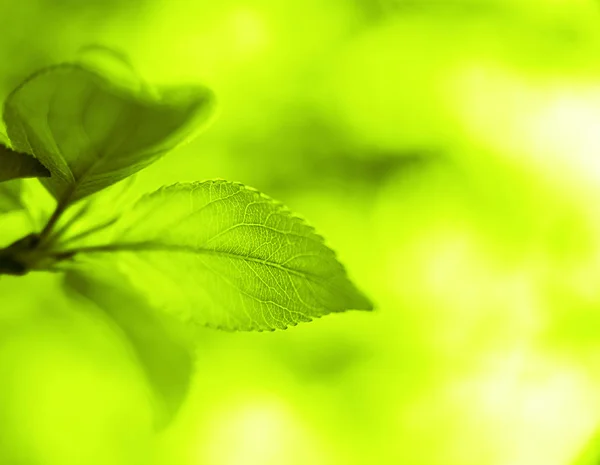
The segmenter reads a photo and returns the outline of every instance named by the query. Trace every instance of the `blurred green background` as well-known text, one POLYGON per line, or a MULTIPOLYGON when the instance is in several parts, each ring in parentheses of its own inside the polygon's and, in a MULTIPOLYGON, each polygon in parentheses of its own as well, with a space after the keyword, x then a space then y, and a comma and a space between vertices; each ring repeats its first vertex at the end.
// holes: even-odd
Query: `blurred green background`
POLYGON ((253 334, 201 331, 198 336, 197 370, 189 397, 172 427, 158 434, 152 431, 152 405, 140 370, 118 333, 62 293, 58 277, 43 275, 0 279, 0 463, 10 465, 364 465, 573 465, 600 423, 600 189, 600 3, 595 0, 247 0, 0 0, 0 100, 31 71, 72 58, 85 45, 99 43, 126 51, 143 76, 157 84, 203 83, 216 90, 220 116, 206 133, 140 174, 135 188, 142 192, 170 183, 219 177, 251 185, 288 204, 317 227, 347 266, 352 279, 378 304, 376 313, 353 312, 329 317, 282 332, 253 334))

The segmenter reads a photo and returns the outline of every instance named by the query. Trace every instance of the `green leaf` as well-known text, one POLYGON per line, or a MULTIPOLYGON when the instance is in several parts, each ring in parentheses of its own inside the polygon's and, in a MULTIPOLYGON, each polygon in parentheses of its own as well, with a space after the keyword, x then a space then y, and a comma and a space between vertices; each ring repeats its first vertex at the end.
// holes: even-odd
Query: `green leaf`
POLYGON ((254 190, 239 184, 221 181, 173 185, 144 196, 114 227, 112 243, 105 246, 88 246, 80 248, 79 257, 92 257, 98 261, 109 256, 130 278, 132 285, 148 296, 152 305, 178 313, 182 318, 208 326, 231 330, 265 330, 282 329, 329 313, 350 310, 372 310, 372 304, 353 285, 333 252, 305 221, 295 216, 280 204, 254 190))
MULTIPOLYGON (((33 155, 49 169, 52 176, 43 183, 60 203, 69 204, 94 193, 127 177, 149 165, 173 148, 189 139, 212 114, 214 99, 211 91, 200 86, 165 89, 155 95, 145 91, 135 92, 129 83, 124 86, 83 64, 71 63, 46 68, 28 78, 10 94, 5 103, 4 116, 8 135, 15 149, 33 155)), ((113 78, 115 73, 107 73, 113 78)))
POLYGON ((0 182, 21 178, 46 177, 50 175, 49 171, 37 160, 31 156, 24 153, 19 153, 7 147, 0 143, 0 182))
POLYGON ((80 270, 73 270, 66 274, 64 282, 67 290, 93 303, 115 326, 132 349, 135 358, 141 367, 157 402, 156 407, 156 425, 160 428, 165 427, 178 411, 187 394, 193 370, 193 347, 188 333, 174 321, 153 309, 142 296, 136 293, 128 286, 126 277, 97 267, 91 274, 80 270))

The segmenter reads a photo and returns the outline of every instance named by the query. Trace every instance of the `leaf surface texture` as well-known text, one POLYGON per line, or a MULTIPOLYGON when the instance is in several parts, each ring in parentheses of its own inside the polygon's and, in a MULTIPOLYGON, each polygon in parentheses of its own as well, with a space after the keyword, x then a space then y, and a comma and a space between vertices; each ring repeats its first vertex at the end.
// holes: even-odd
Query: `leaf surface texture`
POLYGON ((78 256, 94 260, 113 259, 116 253, 120 269, 129 276, 132 284, 150 298, 153 304, 177 313, 183 318, 203 325, 232 330, 265 330, 282 329, 326 314, 354 309, 371 310, 372 304, 349 280, 344 268, 314 229, 279 203, 256 191, 240 184, 223 181, 207 181, 166 187, 145 196, 114 225, 110 245, 84 248, 78 256))

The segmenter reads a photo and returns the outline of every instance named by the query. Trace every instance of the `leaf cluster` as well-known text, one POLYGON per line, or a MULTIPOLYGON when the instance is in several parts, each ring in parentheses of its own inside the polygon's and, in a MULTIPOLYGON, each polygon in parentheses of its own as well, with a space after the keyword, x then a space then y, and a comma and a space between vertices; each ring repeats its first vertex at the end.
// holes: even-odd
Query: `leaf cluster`
POLYGON ((170 185, 145 195, 128 207, 104 219, 97 202, 98 195, 128 184, 125 180, 192 138, 211 121, 215 106, 214 94, 204 86, 155 89, 140 78, 124 55, 102 47, 89 47, 78 60, 42 69, 24 80, 7 98, 2 111, 8 139, 0 148, 0 214, 30 208, 22 201, 22 178, 37 178, 55 199, 55 207, 42 228, 0 250, 0 274, 23 275, 33 271, 63 272, 67 290, 95 304, 129 340, 154 390, 162 400, 167 419, 182 400, 192 366, 191 348, 166 330, 165 319, 229 330, 278 330, 334 312, 372 309, 371 303, 350 281, 344 268, 322 238, 305 221, 269 197, 242 184, 219 180, 170 185))

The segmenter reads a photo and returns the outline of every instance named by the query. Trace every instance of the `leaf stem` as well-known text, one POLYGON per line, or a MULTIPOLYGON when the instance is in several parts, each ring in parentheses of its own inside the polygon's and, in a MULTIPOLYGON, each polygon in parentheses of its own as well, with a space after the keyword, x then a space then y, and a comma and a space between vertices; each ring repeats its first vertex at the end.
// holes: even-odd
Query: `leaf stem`
POLYGON ((71 199, 74 189, 70 189, 64 197, 58 202, 56 207, 45 226, 40 233, 40 244, 45 243, 49 237, 57 223, 60 219, 71 203, 71 199))
POLYGON ((82 247, 78 247, 71 249, 66 249, 59 252, 56 254, 70 254, 75 255, 81 253, 93 253, 114 252, 130 250, 135 250, 134 246, 130 246, 132 249, 124 248, 117 246, 109 244, 104 245, 86 246, 82 247))
POLYGON ((58 221, 67 208, 67 204, 63 202, 60 202, 55 209, 52 214, 48 221, 40 233, 40 237, 42 240, 47 238, 58 221))
POLYGON ((114 218, 110 220, 92 227, 66 239, 59 245, 64 246, 75 241, 83 239, 88 236, 95 233, 103 230, 109 227, 115 223, 119 218, 114 218))
POLYGON ((87 202, 74 214, 59 228, 55 230, 53 234, 50 234, 49 239, 51 239, 54 237, 58 239, 65 233, 68 232, 69 228, 72 226, 88 212, 90 204, 87 202))

